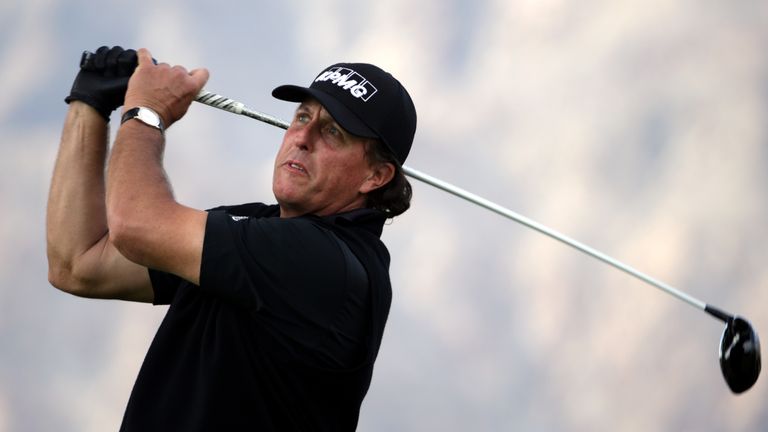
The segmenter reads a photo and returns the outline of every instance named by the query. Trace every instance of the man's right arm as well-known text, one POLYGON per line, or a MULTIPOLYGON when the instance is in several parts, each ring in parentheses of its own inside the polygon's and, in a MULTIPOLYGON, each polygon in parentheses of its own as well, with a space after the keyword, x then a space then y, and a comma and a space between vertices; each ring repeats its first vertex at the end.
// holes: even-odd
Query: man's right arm
MULTIPOLYGON (((51 284, 66 292, 83 297, 120 299, 147 302, 153 301, 154 295, 147 269, 130 261, 119 253, 112 243, 107 226, 105 195, 105 163, 109 139, 108 122, 109 113, 122 102, 125 84, 113 85, 98 75, 100 71, 86 73, 81 71, 67 100, 70 104, 64 126, 49 193, 46 219, 47 253, 49 266, 48 277, 51 284), (109 91, 119 90, 122 85, 122 93, 119 99, 108 101, 109 91)), ((125 71, 122 76, 131 74, 125 71)))
POLYGON ((76 101, 71 103, 64 127, 49 194, 46 223, 47 233, 47 252, 49 267, 48 277, 52 285, 66 292, 80 296, 94 298, 110 298, 149 302, 153 301, 153 292, 147 270, 123 257, 112 244, 107 228, 104 172, 108 137, 108 127, 103 118, 91 107, 81 102, 76 101))

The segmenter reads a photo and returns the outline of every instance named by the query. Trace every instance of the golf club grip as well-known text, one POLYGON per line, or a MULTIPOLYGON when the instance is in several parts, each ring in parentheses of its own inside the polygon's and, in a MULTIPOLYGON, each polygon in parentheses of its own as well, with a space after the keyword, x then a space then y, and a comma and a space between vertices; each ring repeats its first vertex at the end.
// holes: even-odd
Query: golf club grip
POLYGON ((236 114, 243 114, 244 104, 240 102, 230 99, 218 94, 202 89, 195 98, 195 101, 236 114))
MULTIPOLYGON (((82 69, 83 68, 90 62, 94 54, 93 52, 85 50, 82 54, 79 67, 82 69)), ((153 63, 157 65, 157 60, 153 58, 153 63)))
POLYGON ((93 53, 89 51, 83 51, 81 58, 79 67, 82 69, 83 68, 87 65, 93 55, 93 53))
MULTIPOLYGON (((195 101, 236 114, 247 116, 284 129, 288 129, 288 123, 275 117, 246 108, 242 103, 215 93, 207 91, 203 88, 196 97, 195 101)), ((91 62, 94 53, 86 50, 82 53, 79 67, 82 69, 91 62)), ((153 58, 153 62, 157 65, 157 60, 153 58)))
POLYGON ((249 109, 242 103, 208 91, 203 88, 198 94, 195 100, 206 105, 224 110, 232 113, 246 116, 283 129, 288 129, 290 123, 270 115, 249 109))

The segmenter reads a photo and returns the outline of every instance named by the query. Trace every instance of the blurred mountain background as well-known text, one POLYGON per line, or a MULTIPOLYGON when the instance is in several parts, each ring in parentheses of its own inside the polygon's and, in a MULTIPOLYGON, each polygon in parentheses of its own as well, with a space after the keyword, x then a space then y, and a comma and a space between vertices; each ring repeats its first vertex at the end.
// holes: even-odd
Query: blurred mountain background
MULTIPOLYGON (((0 153, 0 431, 117 431, 133 382, 165 308, 112 301, 85 300, 61 293, 48 284, 45 250, 45 206, 68 94, 82 51, 105 45, 148 48, 161 61, 211 70, 207 89, 241 100, 253 108, 288 119, 295 106, 270 98, 271 89, 286 82, 307 85, 323 67, 339 61, 371 61, 396 75, 411 92, 420 117, 415 143, 407 164, 502 204, 624 261, 703 300, 748 318, 760 335, 768 334, 768 37, 768 3, 761 1, 514 0, 253 2, 12 0, 0 3, 0 153)), ((470 431, 535 430, 568 431, 757 431, 766 429, 768 390, 764 376, 744 395, 732 395, 721 376, 717 356, 722 324, 671 297, 547 238, 415 181, 413 208, 385 228, 384 239, 392 253, 393 306, 372 385, 361 412, 359 431, 470 431)), ((271 166, 283 133, 276 128, 197 104, 167 133, 166 167, 180 202, 198 208, 252 201, 271 201, 271 166)))

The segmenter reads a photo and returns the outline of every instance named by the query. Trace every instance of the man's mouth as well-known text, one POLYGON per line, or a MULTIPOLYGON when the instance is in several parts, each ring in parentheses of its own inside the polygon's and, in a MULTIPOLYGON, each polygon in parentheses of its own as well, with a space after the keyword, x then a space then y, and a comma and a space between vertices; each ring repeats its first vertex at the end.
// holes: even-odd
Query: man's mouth
POLYGON ((285 163, 288 167, 292 169, 300 172, 304 174, 308 174, 308 172, 305 167, 305 166, 300 163, 296 161, 289 161, 285 163))

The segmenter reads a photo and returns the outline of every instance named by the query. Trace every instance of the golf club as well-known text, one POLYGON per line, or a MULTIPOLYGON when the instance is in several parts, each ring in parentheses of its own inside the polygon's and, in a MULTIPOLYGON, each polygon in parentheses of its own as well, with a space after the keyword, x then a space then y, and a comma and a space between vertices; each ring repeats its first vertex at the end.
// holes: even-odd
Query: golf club
MULTIPOLYGON (((761 367, 761 361, 758 335, 747 320, 705 303, 667 284, 645 274, 622 262, 539 223, 486 199, 446 182, 404 165, 403 170, 406 175, 454 195, 548 236, 603 262, 669 294, 699 309, 724 322, 725 326, 719 346, 719 360, 724 379, 733 393, 741 393, 752 387, 758 378, 761 367)), ((246 116, 284 129, 289 128, 289 123, 269 115, 249 109, 242 103, 202 89, 195 100, 201 103, 233 113, 246 116)), ((80 66, 84 68, 93 54, 87 51, 82 54, 80 66)))
MULTIPOLYGON (((726 382, 734 393, 741 393, 749 389, 756 381, 760 373, 761 365, 759 338, 749 322, 744 319, 707 304, 665 283, 651 277, 605 254, 526 217, 479 196, 441 180, 404 165, 403 170, 406 175, 480 206, 559 241, 643 281, 687 303, 712 315, 726 324, 721 340, 719 349, 721 369, 726 382)), ((249 109, 242 103, 202 89, 196 98, 198 102, 236 114, 243 115, 285 129, 289 128, 289 123, 263 113, 249 109)))

